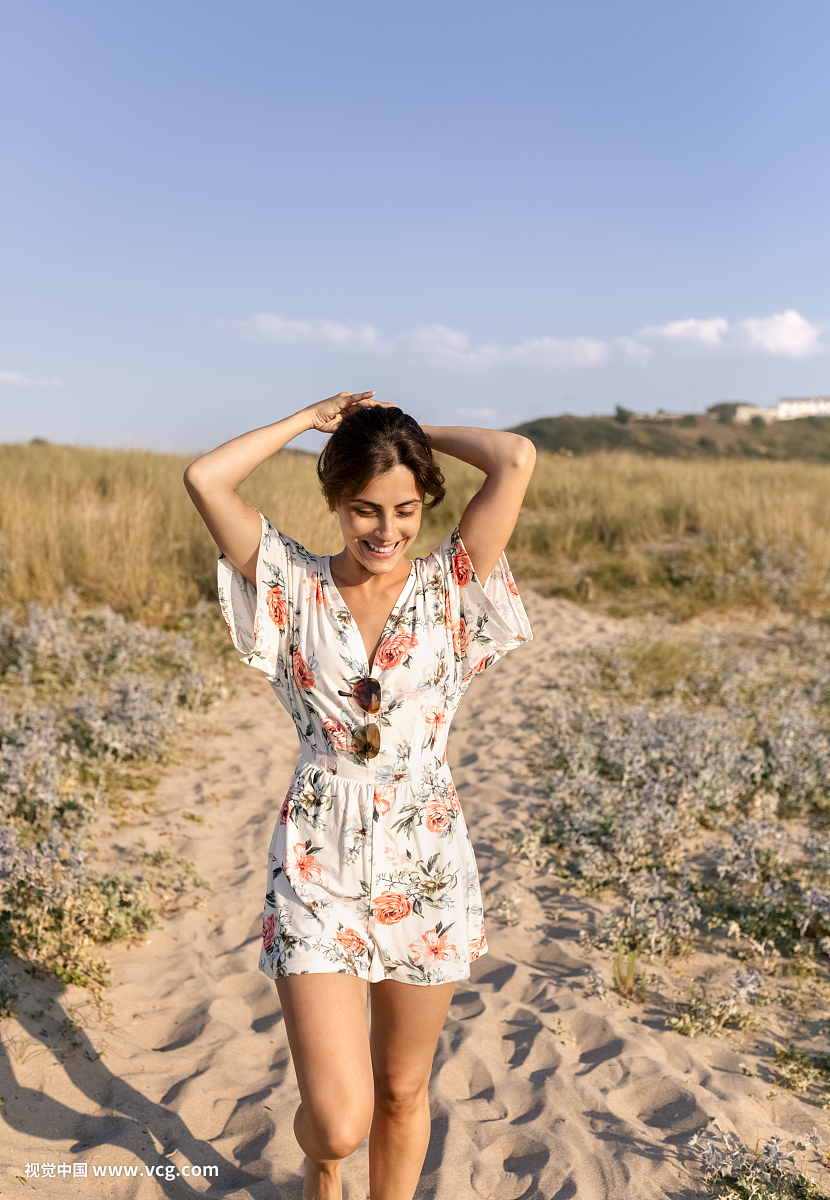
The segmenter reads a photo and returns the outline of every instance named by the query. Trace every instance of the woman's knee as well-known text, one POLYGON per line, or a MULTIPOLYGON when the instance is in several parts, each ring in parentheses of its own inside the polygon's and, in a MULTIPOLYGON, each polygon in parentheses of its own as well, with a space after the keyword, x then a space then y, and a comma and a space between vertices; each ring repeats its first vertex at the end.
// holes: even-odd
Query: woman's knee
POLYGON ((375 1106, 381 1108, 388 1116, 405 1118, 410 1116, 424 1106, 428 1089, 428 1079, 405 1077, 397 1077, 393 1075, 375 1076, 374 1082, 375 1092, 375 1106))
POLYGON ((320 1114, 309 1113, 304 1105, 297 1113, 298 1120, 312 1135, 317 1155, 321 1161, 345 1159, 353 1154, 367 1136, 371 1122, 371 1114, 364 1114, 358 1111, 320 1114))

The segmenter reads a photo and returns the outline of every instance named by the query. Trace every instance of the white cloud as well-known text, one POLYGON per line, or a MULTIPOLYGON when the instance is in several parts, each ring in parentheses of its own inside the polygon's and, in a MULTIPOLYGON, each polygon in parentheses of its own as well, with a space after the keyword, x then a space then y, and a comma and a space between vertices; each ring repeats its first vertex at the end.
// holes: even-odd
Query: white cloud
POLYGON ((290 343, 310 342, 339 347, 344 349, 379 350, 383 348, 377 329, 369 325, 350 326, 327 320, 307 320, 288 319, 272 313, 261 313, 247 321, 237 322, 232 325, 244 336, 290 343))
POLYGON ((822 351, 821 329, 792 308, 765 318, 752 318, 739 322, 739 328, 749 346, 769 354, 796 358, 807 357, 822 351))
POLYGON ((506 363, 518 363, 557 367, 592 365, 603 360, 607 353, 606 343, 587 338, 578 338, 563 340, 548 337, 528 340, 514 345, 485 344, 477 347, 472 346, 468 335, 441 325, 417 328, 405 337, 412 351, 439 365, 453 365, 475 370, 506 363))
MULTIPOLYGON (((349 325, 325 319, 295 319, 264 311, 247 320, 220 323, 241 337, 370 354, 396 354, 438 366, 474 371, 510 364, 560 369, 594 366, 607 360, 611 348, 631 360, 645 364, 656 353, 654 339, 700 349, 720 349, 734 353, 754 351, 794 358, 806 357, 823 351, 822 335, 830 323, 812 323, 792 308, 765 318, 749 318, 731 323, 722 317, 688 318, 643 328, 636 337, 618 336, 611 343, 587 337, 564 339, 543 336, 511 344, 493 343, 474 344, 468 335, 449 326, 438 324, 423 326, 387 336, 370 324, 349 325)), ((60 380, 31 378, 15 372, 0 372, 0 383, 35 384, 61 384, 60 380)))
POLYGON ((442 325, 433 325, 417 328, 408 335, 405 335, 405 339, 416 353, 436 362, 442 362, 460 365, 470 365, 470 358, 472 353, 467 335, 442 325))
POLYGON ((644 362, 653 356, 653 349, 632 338, 624 337, 617 337, 616 342, 628 357, 644 362))
POLYGON ((58 377, 40 377, 30 376, 22 372, 14 371, 0 371, 0 385, 21 386, 27 387, 34 386, 63 386, 64 380, 58 377))
POLYGON ((561 367, 593 365, 604 360, 608 349, 604 342, 588 338, 559 339, 548 337, 532 339, 514 345, 484 344, 475 347, 466 334, 444 325, 425 326, 406 331, 396 337, 384 339, 377 329, 369 325, 351 326, 327 320, 306 320, 286 318, 272 313, 261 313, 247 320, 221 323, 245 338, 265 339, 290 344, 313 344, 365 352, 388 353, 396 349, 433 364, 478 370, 505 363, 561 367))
POLYGON ((796 358, 805 357, 822 352, 822 326, 811 322, 792 308, 765 318, 750 318, 738 321, 731 325, 723 318, 698 319, 690 318, 658 326, 649 326, 642 330, 640 336, 661 338, 696 343, 701 346, 714 347, 726 344, 735 350, 759 350, 768 354, 796 358))
POLYGON ((729 331, 729 323, 723 318, 718 317, 707 319, 688 318, 657 326, 648 326, 641 330, 641 336, 661 337, 672 340, 697 342, 702 345, 718 346, 729 331))
POLYGON ((505 349, 505 361, 530 362, 559 367, 596 365, 607 357, 607 345, 602 341, 583 337, 563 340, 546 337, 525 342, 505 349))

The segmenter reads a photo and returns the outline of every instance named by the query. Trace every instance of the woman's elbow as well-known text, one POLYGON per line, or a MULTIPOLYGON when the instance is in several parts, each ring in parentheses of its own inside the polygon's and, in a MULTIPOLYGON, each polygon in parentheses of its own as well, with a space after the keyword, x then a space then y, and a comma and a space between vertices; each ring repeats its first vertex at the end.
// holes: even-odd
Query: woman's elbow
POLYGON ((526 437, 516 434, 513 452, 512 465, 518 469, 531 473, 535 465, 536 457, 536 449, 534 443, 526 437))
POLYGON ((183 476, 183 482, 188 494, 192 497, 199 495, 202 492, 204 483, 203 474, 199 466, 199 460, 196 460, 185 469, 183 476))

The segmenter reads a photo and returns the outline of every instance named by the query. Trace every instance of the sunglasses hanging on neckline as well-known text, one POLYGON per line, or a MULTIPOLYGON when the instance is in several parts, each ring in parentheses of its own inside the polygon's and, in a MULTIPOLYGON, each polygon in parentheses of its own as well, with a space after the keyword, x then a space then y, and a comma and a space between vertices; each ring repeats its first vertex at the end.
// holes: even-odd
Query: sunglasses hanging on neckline
MULTIPOLYGON (((361 677, 348 691, 338 691, 338 695, 350 698, 366 714, 373 714, 379 712, 381 706, 382 690, 379 681, 369 676, 361 677)), ((372 722, 367 722, 352 735, 352 752, 358 757, 366 759, 374 758, 380 752, 380 726, 372 722)))

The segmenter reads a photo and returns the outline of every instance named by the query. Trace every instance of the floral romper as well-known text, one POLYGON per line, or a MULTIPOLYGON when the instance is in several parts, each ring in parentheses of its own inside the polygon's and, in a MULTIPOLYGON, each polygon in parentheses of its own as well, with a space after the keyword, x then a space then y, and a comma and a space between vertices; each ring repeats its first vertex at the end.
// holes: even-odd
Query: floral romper
POLYGON ((259 969, 271 978, 302 973, 334 972, 354 975, 375 982, 388 978, 415 984, 436 984, 469 978, 471 962, 487 951, 475 857, 445 755, 450 721, 472 677, 533 635, 504 554, 482 587, 456 527, 427 558, 417 558, 382 634, 370 673, 363 639, 333 581, 329 556, 314 555, 263 519, 255 588, 223 555, 218 564, 218 598, 240 659, 263 672, 295 723, 301 752, 270 843, 259 969), (369 718, 345 692, 368 675, 381 682, 381 710, 369 718), (352 735, 367 720, 380 723, 381 746, 376 758, 365 759, 353 754, 352 735))

